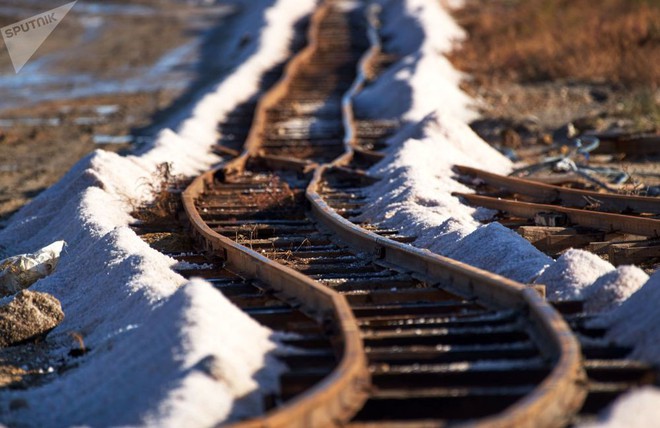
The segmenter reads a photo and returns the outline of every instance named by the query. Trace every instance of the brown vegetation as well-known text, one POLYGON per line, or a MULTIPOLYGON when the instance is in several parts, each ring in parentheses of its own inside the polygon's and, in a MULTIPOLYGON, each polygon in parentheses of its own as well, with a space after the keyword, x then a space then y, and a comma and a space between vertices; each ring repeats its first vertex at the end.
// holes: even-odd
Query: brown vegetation
POLYGON ((470 33, 470 42, 451 55, 454 64, 473 75, 479 84, 501 80, 528 82, 568 78, 584 81, 623 84, 629 87, 643 85, 655 88, 660 87, 660 0, 604 0, 597 2, 589 0, 467 0, 464 8, 455 11, 456 20, 470 33))
POLYGON ((172 174, 172 167, 170 163, 160 163, 151 177, 147 178, 140 184, 148 187, 151 197, 149 202, 142 204, 138 204, 134 201, 130 201, 134 206, 132 214, 135 218, 143 222, 157 224, 160 222, 168 222, 175 218, 180 202, 179 197, 180 189, 185 185, 183 177, 172 174))
POLYGON ((269 177, 263 192, 255 193, 245 193, 238 195, 237 200, 239 205, 254 205, 260 210, 264 210, 281 208, 291 204, 295 199, 296 195, 287 182, 282 180, 276 174, 269 177))

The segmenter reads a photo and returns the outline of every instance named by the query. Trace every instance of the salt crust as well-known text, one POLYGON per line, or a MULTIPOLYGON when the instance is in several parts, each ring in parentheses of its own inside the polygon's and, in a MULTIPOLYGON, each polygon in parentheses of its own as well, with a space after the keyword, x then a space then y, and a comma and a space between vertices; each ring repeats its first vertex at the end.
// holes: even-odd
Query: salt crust
POLYGON ((230 24, 235 26, 227 64, 234 70, 204 96, 199 97, 175 130, 164 129, 151 146, 132 156, 123 157, 99 150, 79 161, 61 180, 22 209, 0 233, 0 244, 6 254, 27 253, 59 239, 68 243, 55 273, 31 286, 32 290, 50 293, 61 301, 66 319, 49 335, 53 361, 64 360, 69 368, 48 383, 25 390, 0 390, 0 423, 23 426, 211 426, 262 412, 262 395, 273 391, 281 367, 269 356, 275 348, 274 333, 258 325, 209 284, 200 280, 187 281, 172 270, 176 261, 150 248, 128 226, 133 220, 129 214, 135 206, 149 200, 156 169, 161 162, 171 162, 174 173, 192 175, 206 169, 219 160, 209 150, 217 138, 217 124, 230 110, 256 93, 261 75, 286 57, 295 22, 314 8, 313 0, 243 0, 242 11, 230 24), (88 353, 75 359, 67 353, 77 345, 71 333, 81 335, 88 353), (245 34, 253 34, 248 44, 240 43, 245 34))

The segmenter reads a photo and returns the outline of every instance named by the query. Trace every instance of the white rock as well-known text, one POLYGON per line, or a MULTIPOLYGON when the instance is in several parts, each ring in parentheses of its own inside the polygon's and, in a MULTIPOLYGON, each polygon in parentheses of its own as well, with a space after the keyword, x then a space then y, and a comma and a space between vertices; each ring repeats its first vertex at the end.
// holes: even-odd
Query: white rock
POLYGON ((0 261, 0 297, 14 294, 21 290, 25 289, 40 279, 45 277, 52 273, 56 266, 59 260, 61 252, 66 244, 64 241, 57 241, 33 253, 17 255, 0 261))
POLYGON ((632 390, 618 398, 615 401, 599 418, 597 422, 579 425, 582 428, 645 428, 657 426, 660 419, 660 389, 648 386, 632 390))

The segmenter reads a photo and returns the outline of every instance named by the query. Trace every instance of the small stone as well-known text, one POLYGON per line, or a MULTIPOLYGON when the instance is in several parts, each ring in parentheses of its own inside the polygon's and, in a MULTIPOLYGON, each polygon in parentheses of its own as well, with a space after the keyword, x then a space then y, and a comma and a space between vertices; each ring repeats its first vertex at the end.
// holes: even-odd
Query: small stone
POLYGON ((571 140, 576 137, 578 133, 573 123, 569 123, 555 130, 552 135, 554 143, 560 145, 570 144, 571 140))
POLYGON ((0 346, 9 346, 43 335, 58 325, 64 317, 60 302, 54 297, 46 293, 22 290, 0 307, 0 346))
POLYGON ((589 94, 591 98, 595 101, 599 103, 603 103, 607 101, 610 97, 607 91, 602 89, 596 88, 594 88, 590 90, 589 94))
POLYGON ((520 134, 511 128, 507 128, 502 132, 501 136, 502 140, 502 144, 506 147, 514 149, 520 148, 522 144, 522 140, 520 134))

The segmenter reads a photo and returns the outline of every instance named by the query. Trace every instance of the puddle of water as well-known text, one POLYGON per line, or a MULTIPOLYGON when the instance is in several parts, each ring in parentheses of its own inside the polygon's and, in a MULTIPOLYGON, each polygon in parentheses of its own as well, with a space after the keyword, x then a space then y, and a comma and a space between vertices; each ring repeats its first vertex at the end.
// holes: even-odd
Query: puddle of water
MULTIPOLYGON (((195 76, 199 55, 201 38, 197 38, 182 45, 174 47, 168 51, 149 67, 126 69, 126 76, 101 79, 94 75, 82 72, 74 72, 55 74, 51 69, 51 64, 64 59, 62 50, 30 61, 18 75, 9 70, 6 74, 0 74, 0 110, 22 105, 52 100, 62 100, 113 94, 127 94, 139 92, 150 92, 158 90, 183 91, 195 76)), ((143 5, 92 3, 86 1, 77 3, 71 17, 79 20, 85 30, 81 40, 88 42, 100 36, 112 19, 107 16, 116 15, 157 16, 175 13, 175 9, 156 9, 143 5)), ((235 13, 235 7, 228 5, 210 5, 195 12, 191 19, 206 23, 210 19, 217 20, 235 13)), ((0 15, 12 15, 17 14, 22 18, 33 15, 35 10, 44 6, 44 0, 25 0, 20 7, 0 6, 0 15)), ((110 115, 118 110, 118 106, 102 106, 96 113, 100 115, 110 115)), ((82 124, 88 119, 80 118, 82 124)))
POLYGON ((74 124, 79 125, 95 125, 103 123, 107 122, 106 121, 106 119, 101 117, 78 117, 74 119, 74 124))
POLYGON ((61 120, 58 118, 19 118, 15 119, 0 119, 0 127, 9 128, 17 125, 30 126, 58 126, 61 124, 61 120))
POLYGON ((80 24, 84 27, 84 33, 81 37, 81 43, 89 43, 97 39, 100 34, 102 28, 105 21, 103 17, 97 16, 81 16, 79 19, 80 24))
POLYGON ((98 15, 121 15, 144 16, 154 15, 157 11, 149 6, 139 5, 115 4, 83 2, 78 2, 75 7, 75 12, 80 13, 98 15))
POLYGON ((157 63, 150 68, 149 73, 149 77, 155 77, 174 70, 182 64, 189 63, 193 60, 200 44, 200 40, 194 40, 171 50, 161 57, 157 63))
POLYGON ((97 134, 93 136, 93 140, 94 144, 101 145, 127 144, 133 143, 134 138, 130 135, 117 136, 97 134))
MULTIPOLYGON (((143 5, 111 4, 96 2, 78 2, 72 11, 79 14, 98 15, 118 15, 147 16, 156 14, 157 10, 151 7, 143 5)), ((26 18, 55 7, 47 4, 42 0, 38 1, 29 1, 23 0, 24 6, 20 6, 0 5, 0 15, 16 17, 22 19, 26 18)))
POLYGON ((113 114, 118 112, 120 109, 119 105, 99 105, 94 108, 94 110, 98 115, 105 116, 113 114))
POLYGON ((0 173, 6 173, 17 172, 18 170, 18 165, 16 164, 0 164, 0 173))

